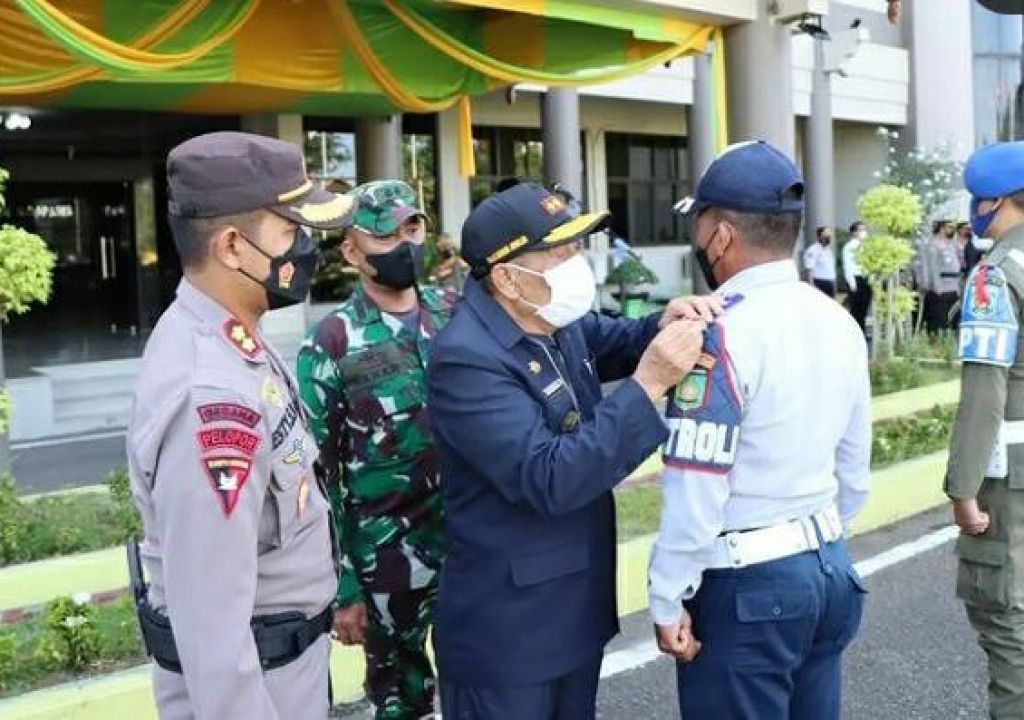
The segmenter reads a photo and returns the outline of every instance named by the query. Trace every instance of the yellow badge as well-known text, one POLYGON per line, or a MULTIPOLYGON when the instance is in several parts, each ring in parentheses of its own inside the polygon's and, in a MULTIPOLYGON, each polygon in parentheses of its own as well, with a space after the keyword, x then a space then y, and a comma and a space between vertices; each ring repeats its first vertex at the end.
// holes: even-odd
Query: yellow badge
POLYGON ((264 401, 279 408, 283 408, 285 404, 283 391, 278 383, 270 377, 266 377, 263 382, 262 389, 262 397, 264 401))
POLYGON ((536 360, 531 360, 528 365, 528 368, 531 373, 535 375, 539 375, 542 369, 541 364, 536 360))
POLYGON ((290 465, 299 463, 305 461, 305 453, 303 440, 300 438, 294 440, 291 452, 283 458, 283 462, 290 465))
POLYGON ((308 503, 309 494, 310 490, 308 476, 303 476, 298 490, 297 509, 298 515, 301 517, 308 503))
POLYGON ((259 344, 238 320, 231 318, 225 323, 224 328, 225 334, 230 341, 246 355, 251 357, 255 355, 259 352, 260 348, 259 344))

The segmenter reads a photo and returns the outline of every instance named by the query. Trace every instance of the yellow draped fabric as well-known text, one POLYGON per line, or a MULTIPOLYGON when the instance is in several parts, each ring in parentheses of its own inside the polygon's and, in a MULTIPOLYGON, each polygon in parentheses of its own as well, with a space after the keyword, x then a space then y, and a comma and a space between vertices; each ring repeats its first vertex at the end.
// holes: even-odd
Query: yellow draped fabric
POLYGON ((502 85, 528 83, 550 86, 577 86, 615 81, 643 72, 684 55, 701 52, 714 41, 713 71, 718 148, 726 145, 723 34, 716 27, 686 21, 665 10, 638 11, 572 0, 452 0, 429 3, 418 0, 179 0, 0 0, 0 102, 97 107, 130 107, 190 112, 239 112, 268 111, 345 114, 379 113, 391 108, 406 112, 433 113, 458 105, 460 168, 464 175, 474 174, 470 96, 502 85))

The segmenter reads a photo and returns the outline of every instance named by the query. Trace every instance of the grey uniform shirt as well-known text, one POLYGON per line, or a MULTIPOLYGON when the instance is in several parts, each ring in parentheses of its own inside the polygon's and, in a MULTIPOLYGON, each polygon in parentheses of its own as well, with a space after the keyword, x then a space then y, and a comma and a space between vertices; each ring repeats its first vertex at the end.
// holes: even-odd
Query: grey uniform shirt
POLYGON ((181 661, 189 704, 196 717, 260 720, 280 717, 262 671, 249 624, 251 617, 297 610, 311 618, 333 601, 337 580, 332 555, 329 509, 312 469, 317 447, 307 428, 293 382, 281 359, 219 305, 183 279, 175 301, 159 321, 146 347, 126 438, 133 496, 144 523, 143 561, 150 581, 150 603, 169 616, 181 661))
POLYGON ((961 271, 958 249, 955 241, 941 237, 934 237, 924 249, 925 267, 927 275, 926 289, 939 294, 957 293, 960 289, 961 271))

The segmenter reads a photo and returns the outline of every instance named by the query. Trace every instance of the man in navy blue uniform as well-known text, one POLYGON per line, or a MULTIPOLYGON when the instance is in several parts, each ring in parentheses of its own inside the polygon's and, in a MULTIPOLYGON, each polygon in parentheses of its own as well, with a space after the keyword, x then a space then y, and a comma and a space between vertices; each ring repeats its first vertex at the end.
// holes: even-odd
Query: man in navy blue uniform
POLYGON ((591 312, 597 287, 578 240, 608 221, 607 213, 570 214, 561 199, 535 184, 522 183, 485 200, 468 218, 462 232, 462 252, 472 271, 463 302, 449 326, 436 338, 428 374, 429 398, 440 463, 450 550, 441 574, 435 642, 444 717, 459 720, 583 720, 593 717, 603 647, 618 630, 615 595, 615 524, 612 490, 668 437, 657 403, 696 362, 705 321, 721 308, 712 302, 677 299, 661 315, 638 321, 606 318, 591 312), (616 389, 603 399, 600 382, 622 379, 616 389))

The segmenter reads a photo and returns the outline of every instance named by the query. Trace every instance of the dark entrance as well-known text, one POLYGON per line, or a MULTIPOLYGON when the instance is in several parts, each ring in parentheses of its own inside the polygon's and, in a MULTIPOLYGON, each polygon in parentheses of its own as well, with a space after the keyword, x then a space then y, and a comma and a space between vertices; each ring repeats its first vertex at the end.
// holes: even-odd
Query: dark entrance
POLYGON ((33 309, 31 313, 13 318, 3 332, 7 370, 13 376, 26 374, 32 366, 80 362, 138 355, 140 343, 140 329, 133 199, 131 182, 55 183, 14 183, 7 188, 9 221, 41 236, 57 257, 50 303, 33 309))

